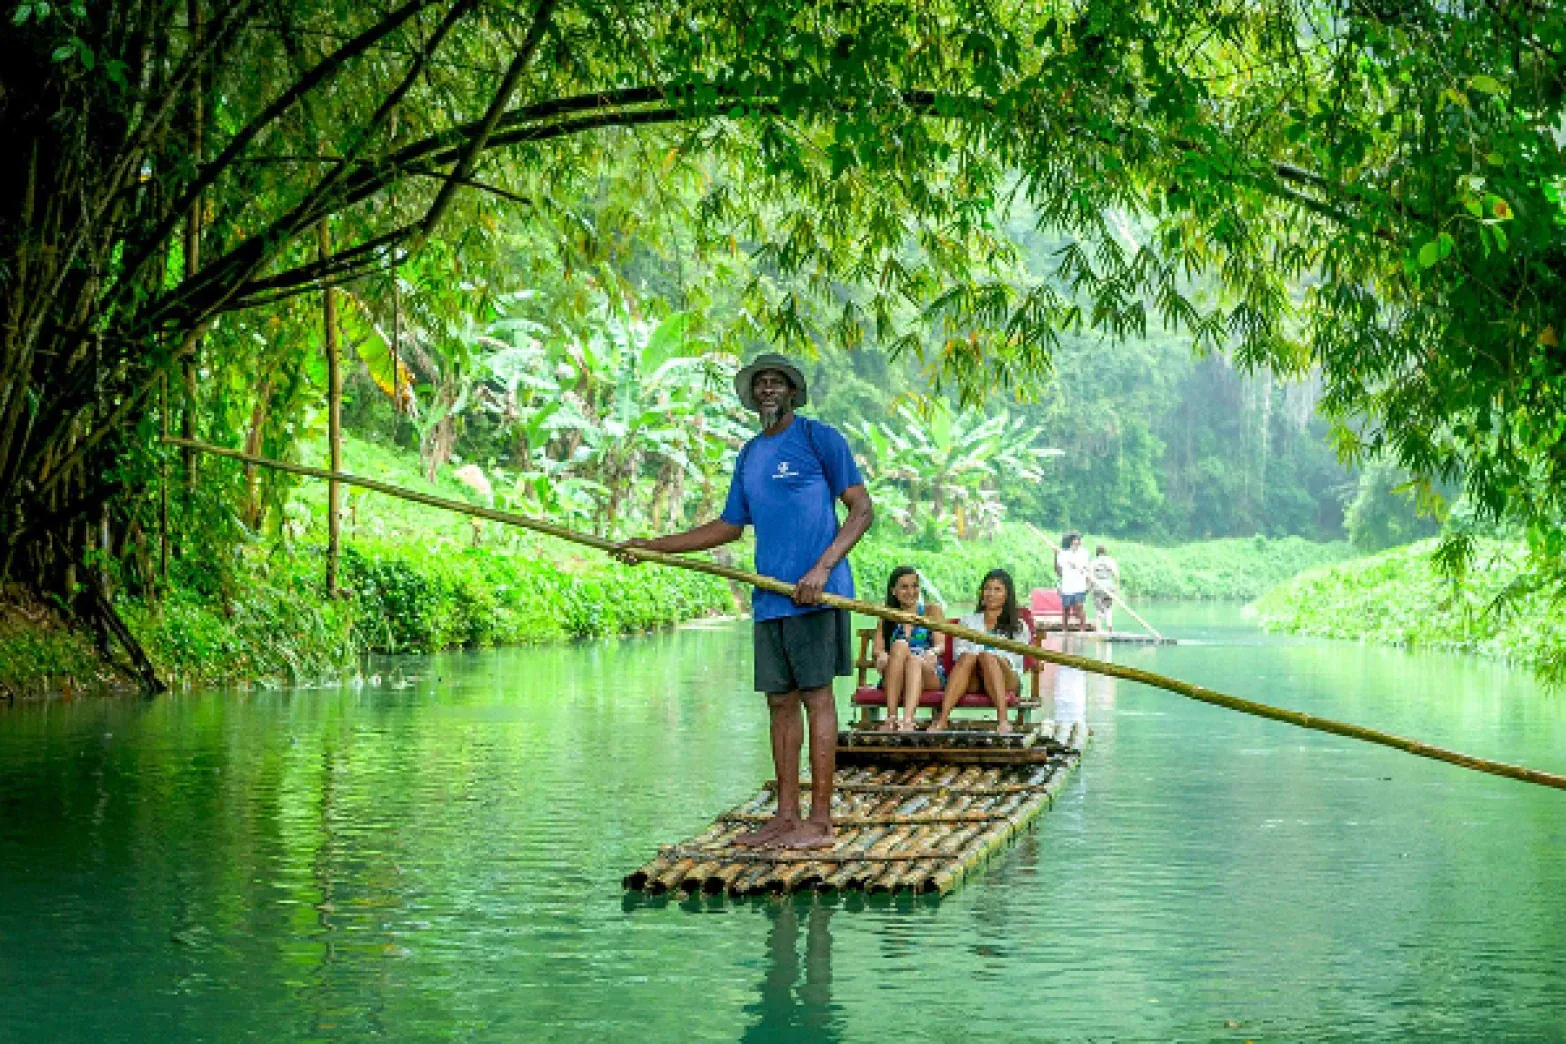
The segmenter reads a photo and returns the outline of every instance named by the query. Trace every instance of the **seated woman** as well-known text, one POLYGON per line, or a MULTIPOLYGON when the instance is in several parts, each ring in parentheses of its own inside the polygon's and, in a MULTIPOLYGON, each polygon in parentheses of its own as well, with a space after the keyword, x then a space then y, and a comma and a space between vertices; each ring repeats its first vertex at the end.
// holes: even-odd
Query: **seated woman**
MULTIPOLYGON (((883 621, 874 636, 874 657, 876 666, 882 673, 882 685, 887 697, 887 716, 882 730, 913 730, 914 716, 924 690, 944 688, 945 678, 940 659, 947 637, 926 627, 883 621), (899 704, 904 706, 904 715, 899 717, 899 704)), ((888 581, 886 606, 933 619, 944 619, 940 606, 922 601, 919 575, 913 567, 904 565, 895 568, 888 581)))
MULTIPOLYGON (((946 689, 941 711, 930 729, 946 730, 950 711, 964 695, 973 692, 983 692, 991 697, 998 711, 997 732, 1004 733, 1011 731, 1007 716, 1007 694, 1019 688, 1019 675, 1023 668, 1023 657, 1019 654, 996 650, 959 638, 952 649, 956 658, 946 689)), ((982 582, 976 611, 961 618, 960 625, 973 630, 1030 644, 1032 636, 1027 623, 1019 617, 1013 580, 1005 570, 996 569, 987 574, 982 582)))

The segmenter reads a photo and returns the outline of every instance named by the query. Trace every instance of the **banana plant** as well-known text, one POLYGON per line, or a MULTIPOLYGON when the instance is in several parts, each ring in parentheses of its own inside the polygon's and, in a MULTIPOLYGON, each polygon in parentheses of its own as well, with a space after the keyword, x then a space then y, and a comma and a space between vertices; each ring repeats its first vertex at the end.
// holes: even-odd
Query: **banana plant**
POLYGON ((896 517, 906 530, 939 540, 949 524, 958 538, 995 531, 1005 514, 996 488, 1002 478, 1040 479, 1044 461, 1062 451, 1038 446, 1043 430, 1002 412, 990 417, 956 413, 940 401, 927 401, 920 405, 899 402, 889 423, 862 422, 854 430, 863 449, 861 461, 872 483, 879 488, 878 505, 894 488, 903 490, 908 508, 896 517), (928 524, 917 509, 926 507, 928 524))

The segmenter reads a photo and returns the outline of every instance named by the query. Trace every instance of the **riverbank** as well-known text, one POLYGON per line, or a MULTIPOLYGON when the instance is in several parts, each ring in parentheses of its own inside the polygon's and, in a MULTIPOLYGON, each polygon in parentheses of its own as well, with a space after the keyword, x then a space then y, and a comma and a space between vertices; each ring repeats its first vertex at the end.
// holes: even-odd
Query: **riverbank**
MULTIPOLYGON (((1250 601, 1301 571, 1350 558, 1355 552, 1346 542, 1320 543, 1296 537, 1269 539, 1262 537, 1220 539, 1167 547, 1087 534, 1083 542, 1090 552, 1102 542, 1120 564, 1123 590, 1133 599, 1250 601)), ((937 552, 905 546, 894 534, 878 534, 853 555, 862 598, 879 601, 892 568, 903 563, 916 565, 954 608, 974 597, 979 580, 992 568, 1003 568, 1011 573, 1021 596, 1034 587, 1055 587, 1054 556, 1059 534, 1045 534, 1030 525, 1009 525, 994 540, 968 543, 937 552)))
POLYGON ((1373 555, 1304 572, 1264 595, 1253 607, 1262 626, 1269 631, 1468 652, 1530 667, 1556 680, 1566 676, 1566 621, 1544 592, 1525 595, 1502 611, 1493 607, 1498 592, 1527 578, 1526 549, 1519 543, 1482 540, 1474 567, 1462 582, 1455 583, 1438 573, 1430 556, 1437 541, 1428 540, 1373 555))
MULTIPOLYGON (((311 683, 353 675, 366 653, 410 653, 543 642, 641 632, 703 616, 735 612, 734 597, 725 582, 705 575, 669 570, 632 570, 613 562, 548 557, 531 548, 511 550, 441 546, 393 546, 367 540, 344 548, 340 597, 324 596, 324 554, 308 552, 244 562, 229 592, 210 595, 179 585, 157 604, 131 598, 116 605, 163 679, 179 685, 311 683)), ((125 685, 100 661, 89 638, 51 615, 47 623, 18 619, 15 613, 0 631, 0 692, 23 697, 113 690, 125 685)))

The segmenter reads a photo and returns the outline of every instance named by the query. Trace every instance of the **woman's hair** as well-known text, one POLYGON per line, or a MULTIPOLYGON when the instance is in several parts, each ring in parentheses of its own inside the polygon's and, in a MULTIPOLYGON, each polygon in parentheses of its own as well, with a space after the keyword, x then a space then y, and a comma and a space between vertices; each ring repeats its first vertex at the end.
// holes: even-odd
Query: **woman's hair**
POLYGON ((1009 573, 1003 569, 994 569, 985 575, 980 584, 976 611, 984 612, 983 591, 991 580, 998 580, 1003 584, 1005 591, 1005 598, 997 620, 996 631, 1006 637, 1014 636, 1017 629, 1018 617, 1016 596, 1014 583, 1009 573))
POLYGON ((1106 546, 1101 544, 1097 546, 1095 554, 1100 556, 1107 555, 1108 551, 1106 546))
POLYGON ((1070 531, 1063 536, 1061 545, 1062 549, 1070 549, 1074 540, 1080 541, 1081 537, 1080 533, 1076 531, 1070 531))
MULTIPOLYGON (((919 576, 916 568, 910 565, 901 565, 893 569, 888 581, 886 592, 886 603, 889 608, 902 610, 902 607, 895 594, 895 589, 900 580, 909 575, 919 576)), ((899 625, 888 619, 881 622, 883 641, 890 643, 894 631, 899 625)))

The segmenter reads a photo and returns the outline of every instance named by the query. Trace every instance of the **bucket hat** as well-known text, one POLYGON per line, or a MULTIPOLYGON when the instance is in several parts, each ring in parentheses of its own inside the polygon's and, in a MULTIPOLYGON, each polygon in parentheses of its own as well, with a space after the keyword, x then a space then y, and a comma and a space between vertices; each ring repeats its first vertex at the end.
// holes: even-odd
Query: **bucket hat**
POLYGON ((756 410, 757 406, 752 389, 752 383, 757 373, 767 370, 782 372, 794 386, 793 408, 805 406, 808 401, 807 384, 800 369, 784 356, 776 353, 762 353, 741 369, 734 378, 734 388, 740 400, 747 409, 756 410))

